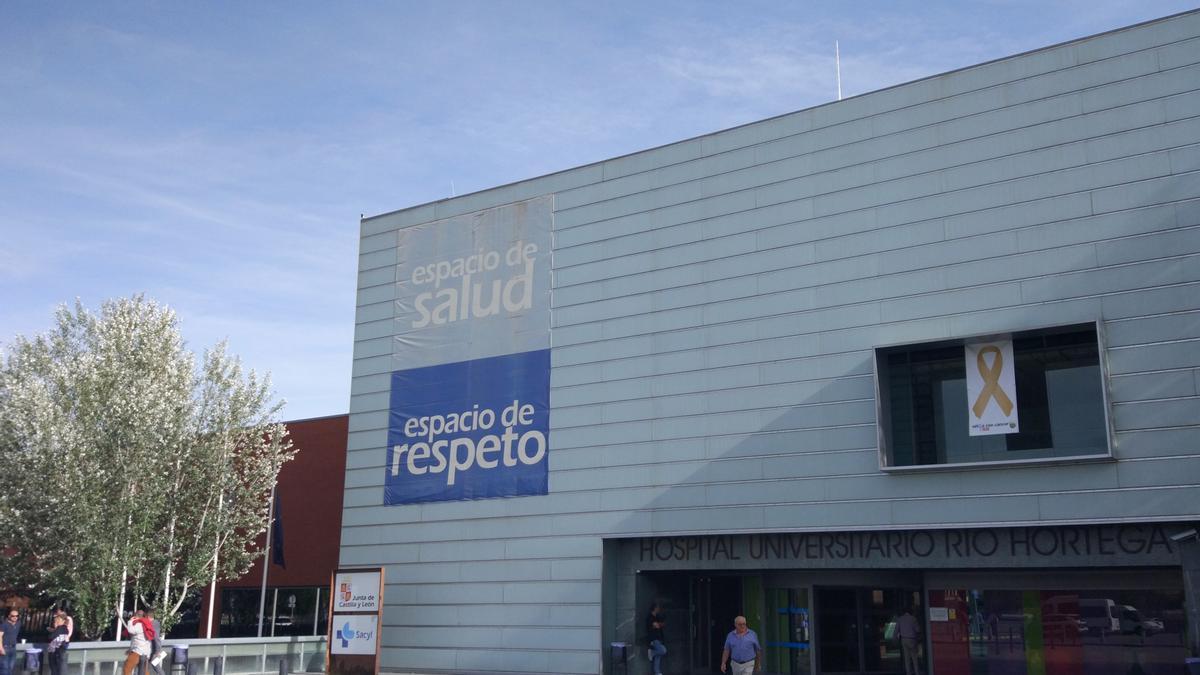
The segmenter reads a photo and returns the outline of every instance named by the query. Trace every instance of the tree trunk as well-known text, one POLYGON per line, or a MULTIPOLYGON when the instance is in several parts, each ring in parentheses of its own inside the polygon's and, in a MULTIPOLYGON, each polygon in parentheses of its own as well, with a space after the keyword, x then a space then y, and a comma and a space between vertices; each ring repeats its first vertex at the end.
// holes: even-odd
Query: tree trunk
POLYGON ((117 614, 115 630, 115 640, 120 641, 121 637, 122 618, 123 616, 125 595, 127 588, 127 583, 126 581, 128 570, 127 566, 123 566, 117 608, 117 614))
POLYGON ((160 607, 168 607, 170 600, 170 587, 172 572, 174 565, 174 554, 176 519, 176 515, 174 512, 171 517, 168 532, 168 547, 166 559, 166 568, 164 574, 164 582, 162 598, 156 604, 160 607))
MULTIPOLYGON (((219 528, 215 538, 212 562, 213 571, 209 595, 207 628, 205 638, 212 638, 213 619, 215 608, 215 588, 217 580, 219 565, 220 533, 219 528)), ((221 522, 220 516, 223 506, 223 491, 219 494, 218 503, 218 515, 217 522, 218 528, 221 522)))

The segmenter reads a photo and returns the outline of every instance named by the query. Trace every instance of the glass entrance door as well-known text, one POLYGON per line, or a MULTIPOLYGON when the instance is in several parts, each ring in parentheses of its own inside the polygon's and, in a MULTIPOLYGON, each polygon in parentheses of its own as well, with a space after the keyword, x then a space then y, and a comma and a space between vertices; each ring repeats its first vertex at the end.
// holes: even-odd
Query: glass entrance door
MULTIPOLYGON (((912 589, 877 588, 873 589, 860 589, 860 612, 862 628, 863 654, 863 671, 873 673, 903 673, 904 669, 899 638, 895 622, 913 600, 915 594, 918 598, 920 594, 912 589), (892 627, 889 635, 889 623, 892 627)), ((918 611, 913 615, 922 616, 918 611)))
MULTIPOLYGON (((817 655, 820 673, 829 674, 904 673, 898 637, 893 626, 889 631, 889 624, 895 621, 906 607, 920 602, 920 589, 906 588, 818 588, 815 592, 817 655)), ((916 607, 915 614, 920 615, 920 608, 916 607)))
POLYGON ((697 576, 690 580, 690 614, 689 639, 690 643, 689 672, 696 674, 720 673, 719 667, 725 636, 732 627, 733 618, 743 612, 742 576, 697 576))
POLYGON ((818 650, 820 673, 861 673, 862 653, 858 599, 858 589, 828 588, 817 588, 816 595, 818 650))
POLYGON ((810 675, 812 666, 810 634, 812 629, 809 588, 769 588, 765 590, 766 602, 763 631, 765 657, 764 672, 773 675, 810 675))

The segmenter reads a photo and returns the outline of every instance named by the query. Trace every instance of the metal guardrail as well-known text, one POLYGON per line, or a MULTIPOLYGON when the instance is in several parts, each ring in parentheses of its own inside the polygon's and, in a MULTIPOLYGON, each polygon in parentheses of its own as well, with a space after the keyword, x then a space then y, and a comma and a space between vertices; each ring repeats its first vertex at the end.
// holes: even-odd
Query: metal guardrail
MULTIPOLYGON (((285 660, 286 672, 324 672, 327 643, 327 636, 287 636, 256 638, 224 638, 163 641, 169 655, 162 665, 164 671, 178 675, 185 675, 185 665, 172 663, 172 646, 186 644, 189 648, 188 662, 197 664, 197 672, 202 675, 211 674, 219 662, 223 675, 254 675, 279 672, 279 660, 285 660)), ((67 667, 63 675, 120 675, 128 649, 128 641, 118 642, 72 642, 67 652, 67 667)), ((14 675, 26 675, 24 650, 30 646, 45 650, 45 644, 18 644, 18 658, 14 666, 14 675)), ((40 671, 48 672, 44 651, 40 671)))

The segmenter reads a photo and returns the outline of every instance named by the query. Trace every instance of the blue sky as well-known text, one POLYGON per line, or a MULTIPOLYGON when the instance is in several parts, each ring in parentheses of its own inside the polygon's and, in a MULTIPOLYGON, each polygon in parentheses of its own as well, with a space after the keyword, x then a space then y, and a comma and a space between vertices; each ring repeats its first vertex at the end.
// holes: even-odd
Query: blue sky
POLYGON ((93 308, 105 299, 142 292, 178 310, 190 348, 199 351, 225 337, 248 366, 271 372, 288 420, 342 413, 348 408, 359 214, 372 215, 556 171, 834 100, 833 41, 840 40, 844 96, 849 96, 1189 9, 1195 5, 1167 0, 924 2, 291 2, 285 3, 49 2, 9 0, 0 4, 0 343, 49 329, 55 306, 78 298, 93 308))

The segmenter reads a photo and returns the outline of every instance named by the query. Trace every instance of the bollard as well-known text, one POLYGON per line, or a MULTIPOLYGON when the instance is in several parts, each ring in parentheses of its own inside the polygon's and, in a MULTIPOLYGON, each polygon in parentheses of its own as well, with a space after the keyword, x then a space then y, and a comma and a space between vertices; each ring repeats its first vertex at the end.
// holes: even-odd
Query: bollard
POLYGON ((25 670, 29 672, 40 672, 41 668, 41 659, 42 651, 40 648, 32 647, 28 647, 25 651, 25 670))
POLYGON ((628 673, 629 644, 624 642, 611 642, 609 654, 609 672, 614 674, 619 666, 626 673, 628 673))
POLYGON ((288 671, 286 661, 286 659, 282 658, 279 661, 278 671, 279 675, 288 675, 288 671))
POLYGON ((223 675, 223 657, 219 657, 213 660, 213 675, 223 675))
POLYGON ((198 675, 198 668, 199 664, 194 661, 186 663, 185 672, 186 670, 186 675, 198 675))

